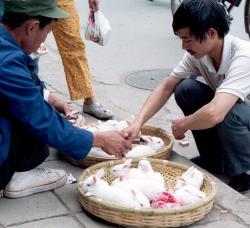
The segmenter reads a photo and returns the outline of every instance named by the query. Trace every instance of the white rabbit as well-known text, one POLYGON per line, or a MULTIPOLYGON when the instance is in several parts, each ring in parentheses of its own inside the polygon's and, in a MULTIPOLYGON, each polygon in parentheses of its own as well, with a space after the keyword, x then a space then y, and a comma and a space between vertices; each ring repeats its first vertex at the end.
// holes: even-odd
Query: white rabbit
POLYGON ((99 126, 98 124, 90 124, 88 125, 83 125, 79 128, 81 128, 91 131, 93 133, 100 131, 99 126))
POLYGON ((121 131, 127 127, 128 127, 128 122, 125 120, 119 121, 113 120, 109 120, 104 122, 100 121, 99 121, 95 123, 86 125, 83 125, 80 127, 88 130, 92 132, 96 132, 115 131, 121 131))
POLYGON ((136 179, 140 179, 145 178, 145 176, 142 171, 136 168, 129 168, 131 165, 132 159, 127 159, 124 163, 117 165, 111 168, 111 172, 114 177, 120 177, 122 176, 126 178, 124 179, 132 179, 130 178, 136 179))
POLYGON ((101 148, 97 147, 92 147, 88 155, 90 155, 94 157, 98 157, 109 158, 115 158, 115 155, 110 155, 103 151, 101 148))
POLYGON ((146 145, 153 149, 155 152, 162 148, 164 146, 164 142, 161 138, 153 136, 143 135, 141 135, 140 138, 148 143, 146 145))
POLYGON ((135 200, 139 203, 141 208, 150 208, 150 203, 147 197, 137 188, 130 185, 129 182, 126 181, 122 179, 115 179, 117 180, 113 181, 111 185, 114 187, 120 188, 121 189, 125 189, 132 192, 135 196, 135 200))
POLYGON ((139 137, 148 143, 145 145, 140 145, 136 146, 131 150, 127 152, 126 157, 135 157, 144 156, 148 155, 153 154, 163 147, 164 146, 164 142, 161 138, 152 136, 142 135, 139 137))
POLYGON ((180 203, 181 205, 185 205, 198 202, 198 201, 203 200, 207 197, 206 196, 205 193, 201 191, 195 187, 191 185, 186 185, 176 190, 173 195, 174 195, 175 198, 177 203, 180 203))
POLYGON ((99 128, 101 132, 110 131, 117 131, 118 121, 114 120, 107 120, 109 121, 102 122, 99 127, 99 128))
POLYGON ((196 168, 192 166, 179 177, 177 177, 177 179, 176 183, 175 188, 178 189, 183 186, 188 185, 192 185, 198 189, 200 189, 203 183, 203 179, 204 179, 203 173, 196 168))
POLYGON ((128 122, 125 120, 121 120, 123 121, 119 121, 117 126, 117 130, 121 132, 123 130, 128 127, 128 122))
POLYGON ((136 146, 132 149, 126 153, 125 157, 132 157, 130 158, 144 156, 152 154, 156 153, 155 152, 155 150, 154 150, 150 147, 146 145, 140 145, 136 146))
POLYGON ((88 177, 83 181, 79 182, 79 185, 83 190, 86 196, 90 196, 94 195, 97 196, 97 195, 93 193, 97 191, 95 189, 96 187, 96 183, 99 179, 98 184, 105 186, 109 185, 108 184, 107 182, 99 178, 101 178, 104 174, 104 170, 102 169, 98 169, 100 170, 97 170, 96 174, 92 175, 88 177))
POLYGON ((160 183, 156 181, 144 179, 126 179, 126 180, 129 184, 130 185, 139 189, 149 200, 153 200, 157 195, 158 194, 164 191, 165 191, 165 187, 160 183))
POLYGON ((165 182, 164 178, 161 173, 157 172, 154 171, 152 167, 150 162, 148 160, 142 159, 144 160, 140 160, 138 164, 138 169, 140 169, 146 176, 147 179, 148 177, 151 181, 151 179, 158 182, 162 184, 162 186, 165 186, 165 182))
POLYGON ((132 208, 141 208, 144 202, 145 201, 141 202, 141 198, 138 199, 137 194, 137 190, 132 189, 129 191, 125 189, 120 189, 116 187, 111 186, 105 181, 99 178, 104 175, 104 170, 103 169, 99 170, 98 170, 97 174, 89 177, 85 180, 79 184, 83 189, 85 191, 85 195, 88 196, 94 196, 101 200, 114 204, 121 206, 132 208))
POLYGON ((127 121, 123 120, 124 121, 109 120, 105 122, 102 122, 99 127, 99 128, 101 132, 108 131, 121 131, 127 127, 128 127, 128 125, 127 121))
POLYGON ((130 185, 134 187, 139 189, 149 200, 151 200, 159 193, 163 192, 165 189, 165 185, 156 180, 147 178, 147 177, 142 171, 137 168, 135 168, 129 169, 130 163, 131 163, 131 159, 130 159, 125 162, 125 163, 115 166, 111 170, 111 174, 112 172, 114 176, 119 177, 112 182, 112 185, 114 185, 118 182, 123 181, 125 181, 130 185))

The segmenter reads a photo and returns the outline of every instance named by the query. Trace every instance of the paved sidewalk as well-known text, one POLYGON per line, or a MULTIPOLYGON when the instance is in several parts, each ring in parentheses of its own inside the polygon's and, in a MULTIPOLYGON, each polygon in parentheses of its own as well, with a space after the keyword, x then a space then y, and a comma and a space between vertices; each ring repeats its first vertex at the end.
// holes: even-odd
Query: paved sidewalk
MULTIPOLYGON (((87 51, 93 77, 96 94, 99 101, 113 111, 116 119, 123 119, 137 113, 150 92, 149 90, 144 90, 129 86, 126 82, 126 78, 130 73, 143 70, 160 69, 172 69, 182 56, 183 52, 180 47, 180 41, 173 34, 171 27, 172 16, 170 10, 170 0, 157 0, 153 2, 145 0, 101 0, 101 9, 110 21, 113 29, 111 39, 107 46, 102 47, 90 42, 86 42, 87 51)), ((43 227, 50 228, 78 228, 83 227, 92 228, 118 227, 87 214, 83 211, 78 200, 79 195, 75 184, 68 184, 55 190, 17 199, 0 198, 0 227, 37 228, 43 227)), ((215 204, 212 210, 203 220, 189 227, 222 228, 226 227, 239 228, 250 227, 250 218, 249 214, 250 208, 250 193, 242 195, 229 188, 222 180, 227 181, 224 177, 219 179, 209 174, 214 179, 217 189, 215 204)), ((69 97, 63 70, 55 43, 51 34, 46 41, 50 53, 40 59, 41 75, 48 85, 48 89, 67 101, 69 97)), ((149 123, 169 131, 171 119, 177 118, 182 116, 172 97, 168 103, 149 123)), ((182 148, 176 141, 170 160, 188 165, 193 165, 188 159, 198 154, 193 138, 189 131, 187 138, 191 145, 182 148)), ((60 158, 55 150, 51 148, 51 155, 44 165, 53 168, 63 168, 77 179, 83 170, 69 164, 60 158)), ((242 13, 243 7, 236 10, 231 32, 247 39, 243 29, 242 13)), ((82 24, 83 35, 87 16, 87 0, 79 0, 77 2, 82 24)), ((71 102, 77 109, 81 110, 82 101, 71 102)), ((85 114, 87 121, 92 122, 97 120, 85 114)))

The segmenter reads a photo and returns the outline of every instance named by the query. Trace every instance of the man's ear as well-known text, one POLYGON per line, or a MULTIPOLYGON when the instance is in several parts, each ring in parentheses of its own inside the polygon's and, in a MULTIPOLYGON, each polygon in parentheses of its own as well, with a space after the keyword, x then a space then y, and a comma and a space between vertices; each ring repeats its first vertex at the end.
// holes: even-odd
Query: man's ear
POLYGON ((26 35, 31 35, 33 33, 37 33, 40 27, 39 28, 40 23, 39 20, 35 19, 32 19, 25 22, 25 27, 26 35))
POLYGON ((207 33, 211 39, 213 39, 217 37, 218 37, 218 35, 217 30, 213 28, 209 28, 207 33))

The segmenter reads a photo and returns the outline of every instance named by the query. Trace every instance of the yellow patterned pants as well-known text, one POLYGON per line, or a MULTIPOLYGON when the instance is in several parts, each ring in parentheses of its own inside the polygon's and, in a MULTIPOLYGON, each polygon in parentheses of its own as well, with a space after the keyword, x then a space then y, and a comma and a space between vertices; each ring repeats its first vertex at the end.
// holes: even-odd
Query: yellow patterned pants
POLYGON ((67 18, 58 20, 53 28, 53 32, 63 64, 67 82, 71 100, 83 99, 93 97, 94 93, 92 83, 92 78, 89 69, 85 51, 85 46, 81 37, 80 32, 80 22, 78 13, 75 4, 75 0, 58 0, 58 6, 68 12, 71 15, 67 18))

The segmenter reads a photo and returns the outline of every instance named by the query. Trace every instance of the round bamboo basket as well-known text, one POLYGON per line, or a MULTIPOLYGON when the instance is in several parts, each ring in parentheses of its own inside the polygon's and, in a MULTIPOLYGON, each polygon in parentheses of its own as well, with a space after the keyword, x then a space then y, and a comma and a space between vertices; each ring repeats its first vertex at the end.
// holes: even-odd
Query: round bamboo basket
MULTIPOLYGON (((80 202, 84 210, 102 219, 115 224, 142 227, 178 227, 188 225, 196 222, 202 219, 212 208, 216 192, 215 188, 215 184, 210 177, 204 174, 204 181, 201 190, 207 195, 206 199, 194 204, 188 205, 175 209, 131 209, 118 206, 102 201, 98 200, 94 197, 85 197, 80 185, 77 186, 80 193, 80 202)), ((188 167, 181 164, 163 160, 148 158, 146 159, 150 161, 154 171, 160 172, 164 176, 166 188, 174 189, 176 177, 181 175, 188 167)), ((99 168, 104 168, 105 172, 103 179, 111 183, 113 179, 110 169, 115 165, 122 163, 125 160, 117 160, 115 161, 108 161, 100 163, 88 168, 80 175, 78 183, 84 180, 89 176, 95 173, 99 168)), ((136 167, 140 159, 137 158, 132 161, 132 167, 136 167)))
MULTIPOLYGON (((147 156, 142 156, 144 157, 148 157, 158 159, 167 159, 170 157, 173 146, 174 141, 172 136, 164 130, 160 128, 152 127, 154 126, 144 125, 141 129, 142 134, 159 137, 164 141, 165 146, 155 153, 147 156)), ((96 157, 89 155, 86 158, 82 160, 75 160, 71 158, 64 154, 62 154, 63 157, 71 163, 76 166, 83 167, 88 167, 104 161, 115 160, 117 160, 117 158, 112 158, 96 157)))

